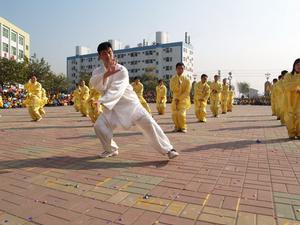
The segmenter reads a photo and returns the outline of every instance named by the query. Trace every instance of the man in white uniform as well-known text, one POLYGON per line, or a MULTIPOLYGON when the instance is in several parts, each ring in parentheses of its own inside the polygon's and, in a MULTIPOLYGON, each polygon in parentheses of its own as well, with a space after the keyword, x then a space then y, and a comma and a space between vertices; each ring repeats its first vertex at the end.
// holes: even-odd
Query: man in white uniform
POLYGON ((127 69, 123 66, 115 62, 113 52, 112 45, 108 42, 103 42, 97 48, 99 59, 104 63, 104 68, 99 67, 94 70, 90 82, 90 86, 103 94, 97 103, 103 105, 103 113, 98 118, 94 125, 95 131, 103 146, 104 151, 99 157, 104 158, 118 155, 118 150, 119 148, 113 140, 113 129, 119 126, 123 127, 125 129, 129 129, 131 126, 136 125, 140 128, 151 144, 156 150, 172 159, 179 155, 170 143, 170 141, 156 122, 140 103, 137 96, 129 82, 129 77, 127 69))

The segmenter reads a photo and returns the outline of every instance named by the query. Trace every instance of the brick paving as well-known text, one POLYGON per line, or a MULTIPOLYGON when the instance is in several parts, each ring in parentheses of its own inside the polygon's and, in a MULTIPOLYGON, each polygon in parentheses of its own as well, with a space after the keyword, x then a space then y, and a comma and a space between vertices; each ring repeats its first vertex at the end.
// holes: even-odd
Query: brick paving
MULTIPOLYGON (((0 225, 24 224, 77 225, 209 225, 217 224, 240 225, 300 225, 300 140, 292 141, 288 140, 286 130, 275 118, 270 116, 270 107, 262 106, 234 106, 234 112, 213 119, 209 113, 207 124, 197 123, 192 108, 188 112, 188 133, 172 133, 173 126, 169 107, 166 114, 161 116, 154 113, 154 117, 165 131, 176 149, 180 152, 180 157, 170 161, 152 149, 139 131, 135 129, 128 131, 116 130, 115 139, 120 147, 119 156, 107 159, 100 159, 96 156, 102 151, 101 145, 96 137, 91 123, 88 118, 84 118, 71 107, 62 107, 46 108, 47 114, 45 119, 37 123, 31 121, 25 109, 0 110, 0 225)), ((151 106, 155 113, 155 105, 151 106)))

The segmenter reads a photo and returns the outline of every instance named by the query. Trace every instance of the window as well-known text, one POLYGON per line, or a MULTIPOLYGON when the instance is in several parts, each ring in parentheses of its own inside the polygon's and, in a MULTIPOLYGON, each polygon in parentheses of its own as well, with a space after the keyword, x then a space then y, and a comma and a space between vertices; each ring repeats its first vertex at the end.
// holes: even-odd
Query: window
POLYGON ((17 34, 15 32, 11 32, 11 40, 15 42, 17 42, 17 34))
POLYGON ((24 44, 24 38, 21 36, 19 36, 19 44, 23 46, 24 44))
POLYGON ((18 58, 21 59, 23 59, 24 55, 23 51, 21 50, 19 50, 19 54, 18 58))
POLYGON ((29 50, 29 46, 27 44, 26 46, 26 50, 29 50))
POLYGON ((17 51, 16 47, 13 47, 12 45, 11 50, 11 54, 16 56, 17 55, 17 51))
POLYGON ((165 51, 167 53, 171 53, 172 52, 172 48, 166 48, 162 50, 165 51))
POLYGON ((172 66, 167 66, 166 65, 165 70, 168 71, 172 70, 172 66))
POLYGON ((7 43, 3 43, 3 51, 8 53, 9 48, 7 43))
POLYGON ((9 29, 3 26, 3 36, 7 38, 9 38, 9 29))
POLYGON ((172 62, 172 57, 166 57, 163 59, 167 62, 172 62))

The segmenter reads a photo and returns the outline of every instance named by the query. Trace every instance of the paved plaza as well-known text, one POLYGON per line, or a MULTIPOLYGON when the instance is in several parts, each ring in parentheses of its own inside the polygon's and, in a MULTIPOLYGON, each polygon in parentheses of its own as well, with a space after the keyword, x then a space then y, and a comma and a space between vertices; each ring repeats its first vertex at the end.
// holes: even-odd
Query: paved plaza
POLYGON ((180 156, 172 161, 151 148, 142 134, 136 128, 129 131, 115 130, 115 140, 120 147, 119 156, 102 160, 96 156, 103 151, 89 119, 83 117, 71 107, 58 107, 46 108, 47 114, 41 122, 31 122, 26 109, 0 110, 0 225, 32 224, 65 225, 211 225, 219 224, 234 225, 300 225, 300 140, 288 140, 286 129, 271 115, 270 106, 234 106, 234 112, 213 119, 209 111, 207 124, 197 123, 192 107, 188 112, 188 133, 172 133, 173 125, 169 108, 164 116, 158 116, 153 103, 154 117, 166 133, 180 156))

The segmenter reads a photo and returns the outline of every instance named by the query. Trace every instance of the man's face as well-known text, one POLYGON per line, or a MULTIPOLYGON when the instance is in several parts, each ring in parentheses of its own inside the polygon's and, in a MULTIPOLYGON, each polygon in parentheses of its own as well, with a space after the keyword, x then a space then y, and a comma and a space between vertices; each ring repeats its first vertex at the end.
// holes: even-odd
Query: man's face
POLYGON ((298 73, 300 73, 300 62, 296 64, 295 65, 295 71, 298 73))
POLYGON ((227 81, 227 79, 223 79, 223 84, 226 85, 227 81))
POLYGON ((179 74, 179 76, 183 74, 184 70, 184 66, 181 65, 176 67, 176 72, 178 76, 179 74))
POLYGON ((134 80, 135 84, 137 84, 141 81, 139 79, 135 79, 137 80, 134 80))
POLYGON ((114 58, 113 51, 111 48, 106 49, 108 50, 104 50, 100 52, 99 58, 104 62, 111 62, 113 59, 114 58))
POLYGON ((215 83, 216 82, 219 80, 219 76, 214 76, 215 83))
POLYGON ((34 76, 31 77, 31 82, 34 83, 37 81, 37 78, 34 76))
POLYGON ((201 77, 201 82, 203 83, 207 82, 207 77, 205 76, 203 77, 201 77))
POLYGON ((85 81, 81 81, 80 83, 80 87, 81 85, 82 87, 85 85, 85 81))

